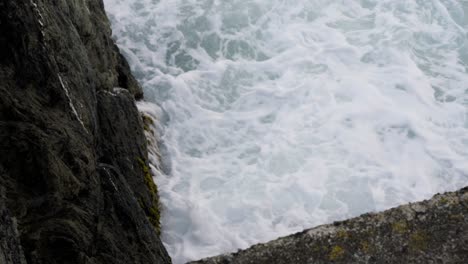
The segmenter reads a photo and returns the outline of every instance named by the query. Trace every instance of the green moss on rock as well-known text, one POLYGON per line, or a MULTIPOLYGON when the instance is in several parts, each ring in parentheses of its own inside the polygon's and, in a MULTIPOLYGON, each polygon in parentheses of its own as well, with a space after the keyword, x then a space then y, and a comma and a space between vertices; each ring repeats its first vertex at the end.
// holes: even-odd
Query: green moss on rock
POLYGON ((151 224, 152 224, 159 236, 161 232, 160 217, 160 208, 158 190, 156 185, 153 180, 150 168, 145 161, 141 158, 136 158, 143 172, 144 178, 145 183, 151 195, 152 203, 150 206, 145 206, 144 204, 140 199, 140 205, 145 211, 151 224))
POLYGON ((143 126, 144 130, 148 132, 152 132, 151 126, 155 124, 154 123, 153 119, 149 116, 143 113, 141 115, 143 123, 143 126))

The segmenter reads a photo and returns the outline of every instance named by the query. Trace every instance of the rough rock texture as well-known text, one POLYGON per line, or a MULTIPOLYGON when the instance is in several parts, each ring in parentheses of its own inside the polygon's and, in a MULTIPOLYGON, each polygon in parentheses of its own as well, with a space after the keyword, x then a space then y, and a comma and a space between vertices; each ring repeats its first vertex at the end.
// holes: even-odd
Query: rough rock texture
POLYGON ((111 38, 110 26, 104 11, 102 0, 0 0, 0 186, 5 195, 0 196, 0 263, 58 264, 73 263, 169 263, 170 259, 158 237, 159 211, 156 188, 149 175, 147 150, 142 121, 134 101, 142 97, 142 92, 111 38))
POLYGON ((19 240, 19 236, 16 224, 15 219, 11 217, 10 213, 6 207, 4 194, 2 189, 0 187, 0 264, 25 264, 24 254, 19 240))
POLYGON ((239 252, 206 259, 192 263, 218 264, 243 263, 267 264, 275 263, 279 264, 304 263, 448 263, 468 263, 468 187, 456 192, 434 196, 431 200, 405 205, 378 214, 367 214, 349 220, 321 226, 308 230, 264 244, 260 244, 239 252))

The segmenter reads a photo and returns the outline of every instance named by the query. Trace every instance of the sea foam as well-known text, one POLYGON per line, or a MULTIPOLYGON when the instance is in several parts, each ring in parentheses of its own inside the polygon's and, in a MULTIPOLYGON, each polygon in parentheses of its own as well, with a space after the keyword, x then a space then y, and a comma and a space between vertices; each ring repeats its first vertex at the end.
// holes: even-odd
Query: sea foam
POLYGON ((161 125, 161 139, 166 147, 167 174, 157 176, 163 207, 163 240, 175 263, 179 263, 242 248, 320 224, 427 198, 436 193, 455 189, 468 184, 468 1, 442 0, 229 0, 104 0, 117 42, 144 88, 146 100, 156 103, 161 125))

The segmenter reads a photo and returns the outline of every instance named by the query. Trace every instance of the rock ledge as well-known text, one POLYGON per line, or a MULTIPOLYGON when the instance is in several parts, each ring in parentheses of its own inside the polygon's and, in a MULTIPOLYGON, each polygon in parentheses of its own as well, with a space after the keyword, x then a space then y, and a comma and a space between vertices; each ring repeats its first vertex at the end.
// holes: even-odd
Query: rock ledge
POLYGON ((468 186, 458 191, 435 195, 431 200, 404 205, 379 213, 370 213, 351 219, 317 227, 263 244, 259 244, 238 252, 200 260, 191 263, 208 264, 244 264, 253 263, 257 264, 328 263, 458 263, 468 263, 468 186))

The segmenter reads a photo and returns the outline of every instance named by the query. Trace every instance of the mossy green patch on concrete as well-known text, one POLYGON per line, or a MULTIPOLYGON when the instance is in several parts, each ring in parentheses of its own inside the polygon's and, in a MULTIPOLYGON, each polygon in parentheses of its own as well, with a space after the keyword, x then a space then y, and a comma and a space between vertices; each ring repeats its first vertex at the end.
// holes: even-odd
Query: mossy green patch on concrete
POLYGON ((370 252, 370 246, 369 242, 365 241, 362 241, 360 244, 359 248, 362 252, 366 253, 366 254, 370 252))
POLYGON ((332 261, 340 260, 340 259, 344 257, 345 251, 343 248, 337 245, 333 247, 329 255, 329 259, 332 261))
POLYGON ((393 233, 402 234, 406 233, 408 230, 408 225, 406 221, 399 221, 392 224, 392 229, 393 233))
POLYGON ((340 239, 344 240, 349 238, 349 233, 345 230, 339 230, 337 233, 337 237, 340 239))
POLYGON ((427 249, 429 241, 429 236, 423 231, 416 231, 410 235, 409 242, 410 249, 414 251, 423 251, 427 249))
POLYGON ((318 243, 311 245, 311 249, 312 251, 317 253, 322 252, 327 252, 328 250, 328 248, 318 243))
POLYGON ((449 199, 445 197, 441 197, 439 201, 440 204, 448 204, 449 203, 449 199))
POLYGON ((465 217, 464 216, 463 214, 453 214, 449 216, 449 219, 456 222, 461 221, 463 221, 465 217))

